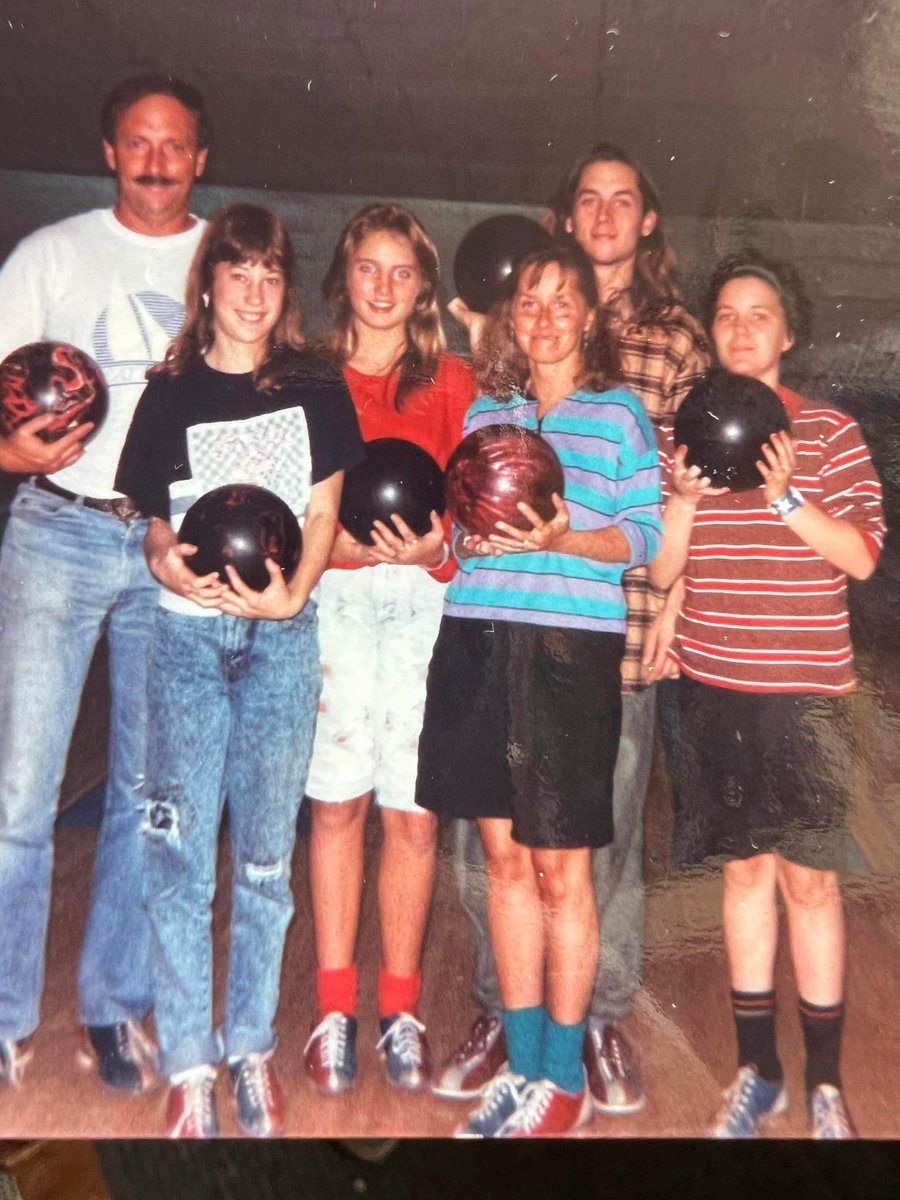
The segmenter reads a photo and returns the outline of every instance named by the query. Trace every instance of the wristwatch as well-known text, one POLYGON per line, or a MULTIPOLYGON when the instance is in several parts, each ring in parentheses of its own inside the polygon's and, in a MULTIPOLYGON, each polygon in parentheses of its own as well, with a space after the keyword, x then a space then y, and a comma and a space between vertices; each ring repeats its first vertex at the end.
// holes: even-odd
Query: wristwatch
POLYGON ((768 504, 770 509, 775 515, 785 518, 805 504, 805 498, 795 487, 789 486, 784 494, 768 504))

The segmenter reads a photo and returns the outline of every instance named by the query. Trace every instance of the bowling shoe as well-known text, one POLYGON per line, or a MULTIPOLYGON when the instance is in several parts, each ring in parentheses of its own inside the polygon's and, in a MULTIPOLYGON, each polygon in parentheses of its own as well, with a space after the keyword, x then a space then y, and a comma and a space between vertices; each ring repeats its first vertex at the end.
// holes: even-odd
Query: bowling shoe
POLYGON ((0 1085, 5 1084, 18 1088, 23 1085, 25 1069, 33 1056, 33 1050, 30 1044, 30 1039, 23 1039, 19 1041, 2 1039, 0 1043, 0 1085))
POLYGON ((465 1123, 456 1130, 454 1136, 460 1138, 495 1138, 522 1102, 529 1084, 524 1076, 503 1070, 485 1085, 481 1103, 469 1116, 465 1123))
POLYGON ((785 1111, 788 1105, 787 1093, 782 1083, 773 1083, 762 1078, 754 1064, 748 1064, 740 1068, 734 1082, 723 1094, 723 1101, 710 1130, 710 1136, 725 1139, 740 1139, 757 1137, 771 1120, 785 1111))
POLYGON ((376 1046, 383 1059, 388 1080, 393 1086, 410 1091, 418 1091, 427 1086, 430 1080, 432 1069, 430 1049, 427 1040, 425 1026, 410 1013, 402 1012, 380 1019, 381 1036, 376 1046))
POLYGON ((486 1094, 487 1087, 505 1065, 507 1053, 503 1028, 500 1018, 493 1014, 479 1013, 472 1025, 466 1038, 445 1062, 432 1089, 434 1095, 442 1098, 462 1100, 473 1099, 486 1094))
POLYGON ((150 1089, 157 1081, 157 1055, 156 1046, 135 1018, 124 1022, 106 1026, 82 1026, 78 1062, 85 1069, 95 1068, 102 1082, 115 1089, 137 1094, 150 1089))
POLYGON ((252 1053, 228 1065, 234 1093, 238 1123, 245 1133, 254 1137, 278 1137, 283 1132, 285 1113, 284 1097, 272 1063, 272 1050, 262 1054, 252 1053))
POLYGON ((203 1065, 175 1075, 171 1081, 167 1104, 166 1119, 166 1136, 175 1139, 200 1139, 218 1137, 219 1129, 215 1094, 216 1070, 210 1065, 203 1065))
POLYGON ((313 1031, 304 1049, 304 1062, 307 1075, 315 1088, 324 1095, 335 1095, 351 1089, 355 1081, 357 1069, 356 1051, 357 1019, 336 1011, 327 1014, 313 1031))
POLYGON ((819 1084, 809 1095, 809 1116, 811 1138, 818 1140, 854 1140, 859 1138, 859 1134, 851 1117, 840 1090, 832 1084, 819 1084))
POLYGON ((586 1030, 583 1055, 588 1087, 596 1111, 606 1114, 623 1115, 639 1112, 644 1106, 645 1098, 637 1056, 622 1032, 613 1024, 590 1019, 586 1030))
POLYGON ((549 1080, 545 1079, 528 1085, 520 1102, 498 1132, 496 1137, 514 1139, 536 1137, 561 1136, 572 1133, 591 1120, 593 1109, 592 1099, 587 1087, 573 1093, 565 1091, 549 1080))

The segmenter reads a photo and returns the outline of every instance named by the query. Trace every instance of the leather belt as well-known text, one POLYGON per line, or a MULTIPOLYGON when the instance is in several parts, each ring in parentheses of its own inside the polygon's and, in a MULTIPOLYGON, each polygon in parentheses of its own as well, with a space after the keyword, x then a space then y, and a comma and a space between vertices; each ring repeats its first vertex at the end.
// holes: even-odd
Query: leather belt
POLYGON ((70 502, 78 504, 86 508, 110 514, 124 524, 129 525, 140 518, 141 514, 129 497, 122 497, 107 499, 93 498, 76 494, 60 486, 43 476, 35 476, 30 480, 35 487, 70 502))

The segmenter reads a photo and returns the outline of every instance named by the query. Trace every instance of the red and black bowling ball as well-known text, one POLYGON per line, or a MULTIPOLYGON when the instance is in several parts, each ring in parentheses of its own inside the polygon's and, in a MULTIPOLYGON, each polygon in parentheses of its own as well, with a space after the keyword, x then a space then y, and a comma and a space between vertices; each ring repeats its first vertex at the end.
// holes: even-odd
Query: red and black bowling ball
POLYGON ((437 463, 424 449, 404 439, 384 438, 365 443, 366 458, 345 474, 339 515, 341 524, 358 541, 367 545, 374 544, 371 533, 375 519, 397 532, 390 518, 395 513, 420 537, 431 528, 431 510, 443 515, 445 505, 443 474, 437 463))
POLYGON ((511 424, 494 424, 477 429, 461 441, 448 462, 445 487, 448 508, 455 523, 468 533, 484 538, 497 531, 496 522, 502 521, 522 530, 531 529, 531 522, 515 507, 520 500, 527 503, 545 520, 552 519, 556 511, 552 499, 553 492, 563 496, 564 480, 562 467, 553 448, 535 432, 511 424))
POLYGON ((233 565, 242 580, 252 589, 262 592, 271 581, 264 561, 267 556, 278 564, 288 580, 293 574, 301 558, 302 536, 296 516, 282 499, 267 489, 249 484, 234 484, 216 488, 200 497, 186 512, 178 534, 179 542, 197 545, 197 553, 184 560, 198 576, 216 571, 223 582, 229 582, 224 566, 233 565))
POLYGON ((486 313, 497 299, 518 262, 528 253, 549 246, 553 240, 550 235, 537 221, 518 214, 501 214, 483 220, 468 231, 459 244, 454 260, 454 279, 458 293, 468 307, 478 313, 486 313))
POLYGON ((763 480, 755 464, 763 458, 761 449, 774 431, 790 431, 790 421, 778 394, 765 384, 750 377, 717 370, 711 372, 694 386, 682 402, 674 420, 674 443, 687 446, 686 464, 699 467, 715 487, 726 487, 735 492, 750 490, 761 485, 763 480))
POLYGON ((53 422, 37 435, 45 442, 56 441, 77 425, 91 421, 97 428, 105 417, 108 407, 107 386, 98 366, 87 354, 68 343, 41 341, 27 344, 11 352, 0 364, 0 437, 9 437, 19 425, 37 416, 53 414, 53 422))

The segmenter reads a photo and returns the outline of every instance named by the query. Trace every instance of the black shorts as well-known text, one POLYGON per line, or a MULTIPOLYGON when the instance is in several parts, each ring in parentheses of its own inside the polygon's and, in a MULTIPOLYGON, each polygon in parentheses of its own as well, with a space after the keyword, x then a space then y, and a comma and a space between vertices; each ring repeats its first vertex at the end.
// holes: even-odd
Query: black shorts
POLYGON ((846 823, 854 756, 848 698, 806 693, 752 693, 707 685, 683 676, 680 681, 681 745, 679 787, 675 801, 674 858, 683 865, 714 859, 743 859, 762 853, 777 853, 793 863, 818 869, 853 869, 865 864, 846 823))
POLYGON ((625 636, 523 624, 444 616, 429 669, 424 725, 420 739, 416 803, 444 817, 512 819, 512 837, 520 843, 533 848, 598 848, 613 841, 612 790, 621 721, 621 665, 625 636))

